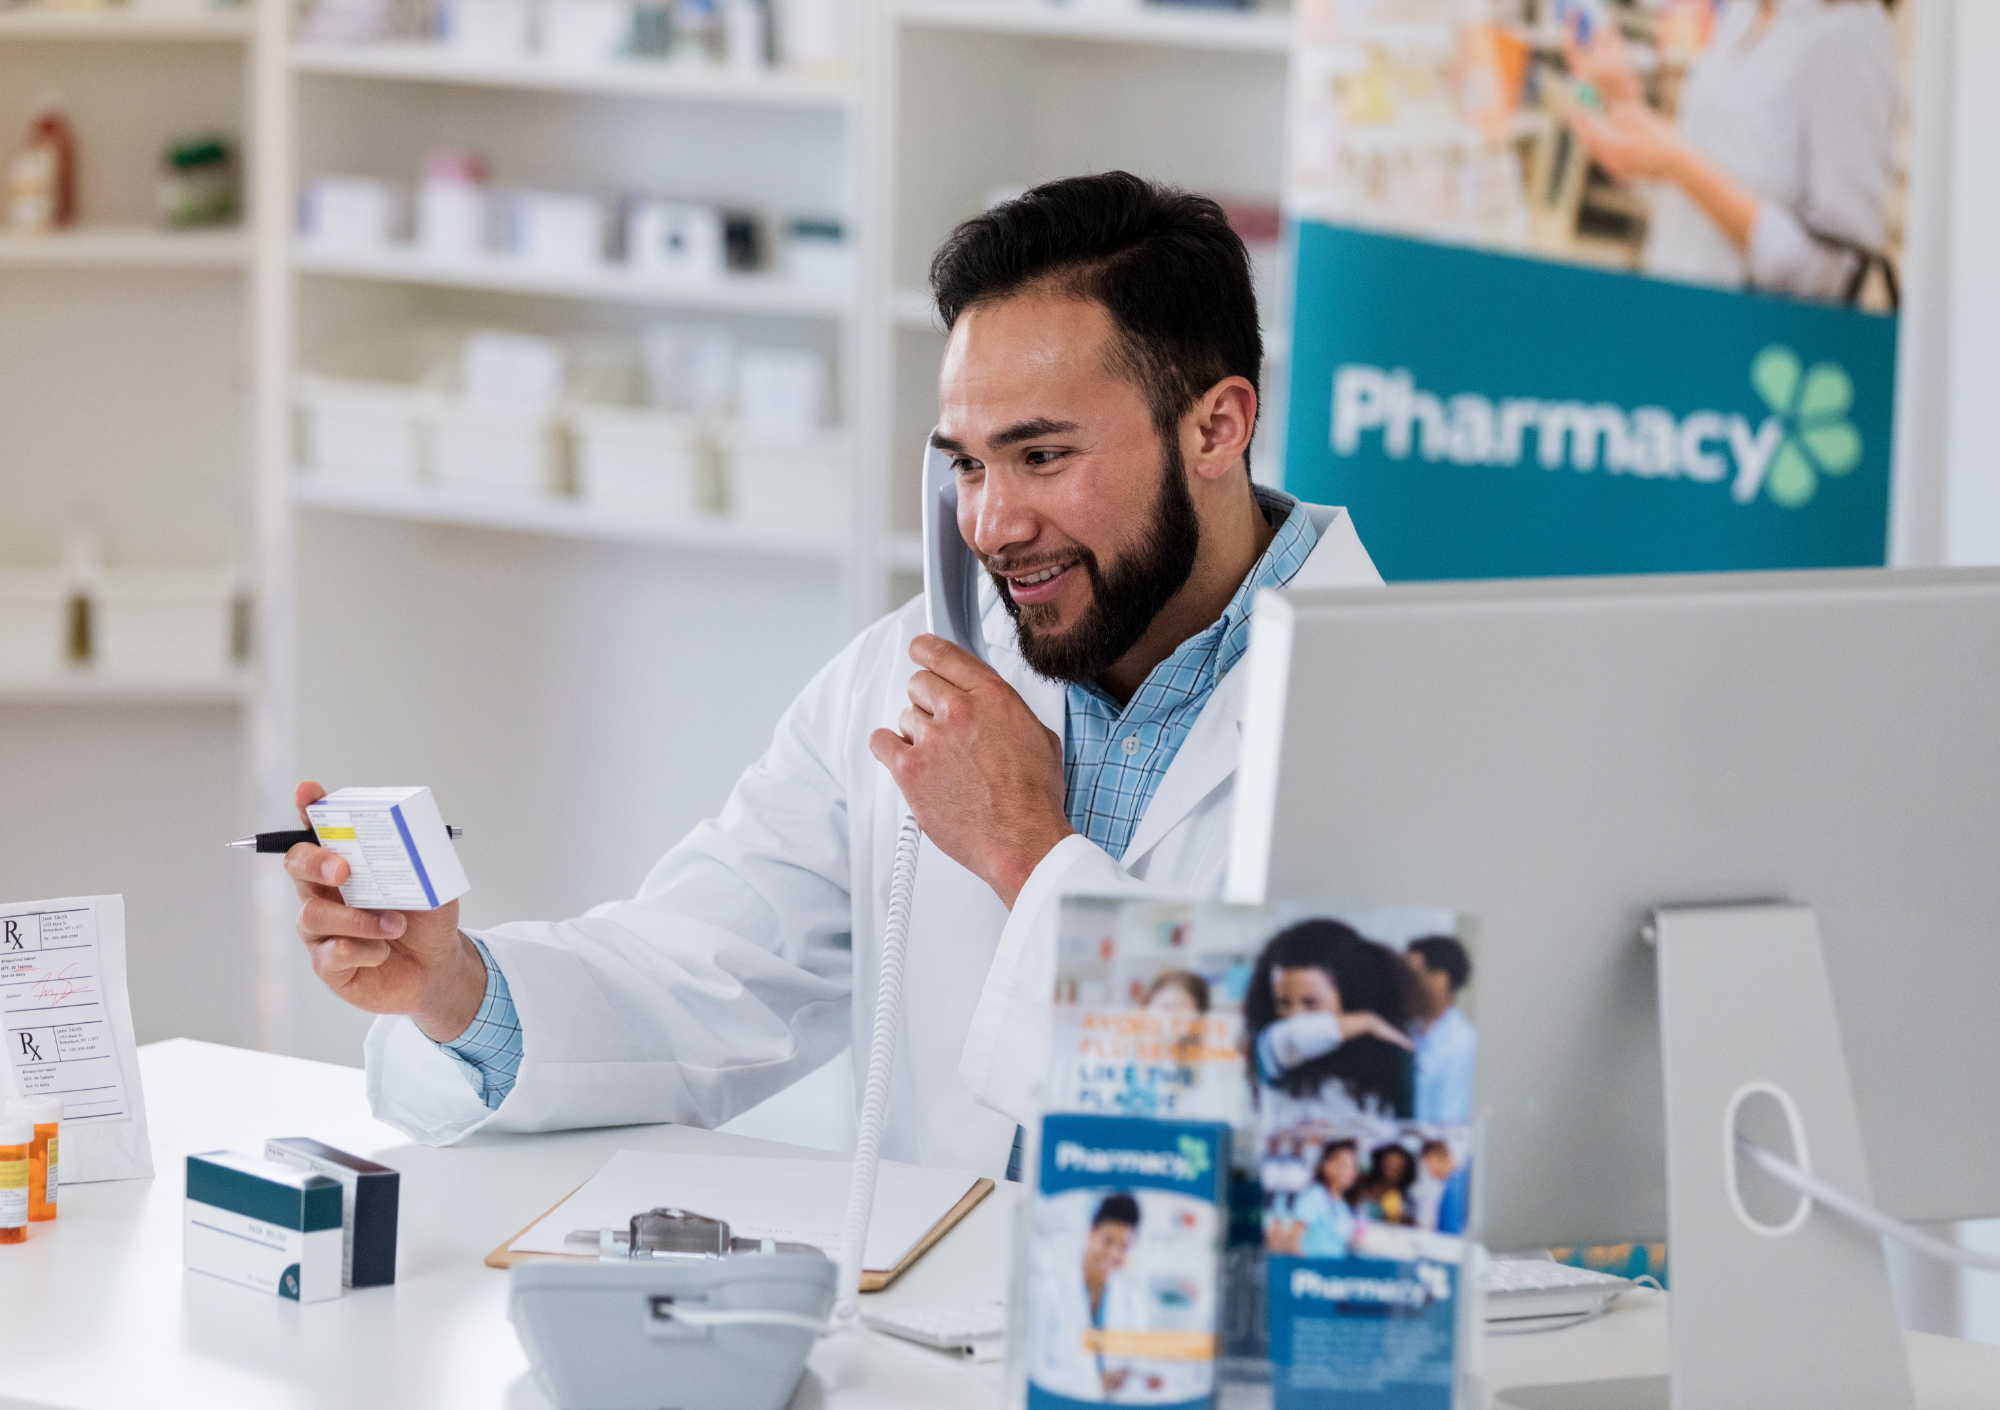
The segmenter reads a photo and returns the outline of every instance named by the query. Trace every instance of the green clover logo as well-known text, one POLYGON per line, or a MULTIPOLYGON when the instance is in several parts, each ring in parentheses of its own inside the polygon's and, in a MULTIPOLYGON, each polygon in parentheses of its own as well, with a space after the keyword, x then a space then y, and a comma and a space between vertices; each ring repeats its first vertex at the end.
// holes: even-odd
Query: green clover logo
POLYGON ((1178 1142, 1179 1150, 1185 1169, 1184 1178, 1191 1180, 1198 1179, 1211 1168, 1209 1143, 1195 1136, 1181 1135, 1178 1142))
POLYGON ((1788 347, 1775 344, 1765 348, 1752 360, 1750 382, 1770 411, 1781 419, 1787 434, 1764 481, 1772 501, 1785 508, 1800 508, 1815 495, 1820 475, 1841 476, 1854 469, 1862 453, 1861 436, 1846 418, 1854 397, 1851 379, 1840 365, 1824 361, 1803 372, 1799 357, 1788 347))

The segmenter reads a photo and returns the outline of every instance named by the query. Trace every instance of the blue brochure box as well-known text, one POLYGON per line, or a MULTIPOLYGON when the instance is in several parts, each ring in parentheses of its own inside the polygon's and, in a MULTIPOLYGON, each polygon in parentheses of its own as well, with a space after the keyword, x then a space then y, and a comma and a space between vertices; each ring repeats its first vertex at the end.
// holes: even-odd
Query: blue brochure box
POLYGON ((1330 1259, 1273 1255, 1267 1259, 1273 1410, 1452 1410, 1459 1266, 1424 1259, 1408 1261, 1355 1257, 1330 1259))

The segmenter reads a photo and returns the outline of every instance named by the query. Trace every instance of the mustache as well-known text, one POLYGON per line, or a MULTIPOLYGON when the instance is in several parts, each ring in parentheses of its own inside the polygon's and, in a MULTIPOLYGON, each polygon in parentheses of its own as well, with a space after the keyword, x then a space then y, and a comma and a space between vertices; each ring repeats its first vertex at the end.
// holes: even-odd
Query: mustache
POLYGON ((1074 549, 1063 553, 1041 555, 1031 558, 1008 558, 981 555, 981 562, 988 572, 1003 577, 1061 565, 1094 561, 1094 557, 1088 550, 1074 549))

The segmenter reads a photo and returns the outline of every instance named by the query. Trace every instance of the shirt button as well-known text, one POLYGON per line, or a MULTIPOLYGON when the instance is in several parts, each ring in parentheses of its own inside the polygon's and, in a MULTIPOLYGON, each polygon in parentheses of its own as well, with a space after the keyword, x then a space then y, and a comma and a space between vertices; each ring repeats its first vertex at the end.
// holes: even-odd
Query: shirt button
POLYGON ((1125 738, 1122 742, 1121 747, 1124 754, 1129 757, 1135 755, 1139 751, 1140 742, 1136 734, 1125 738))

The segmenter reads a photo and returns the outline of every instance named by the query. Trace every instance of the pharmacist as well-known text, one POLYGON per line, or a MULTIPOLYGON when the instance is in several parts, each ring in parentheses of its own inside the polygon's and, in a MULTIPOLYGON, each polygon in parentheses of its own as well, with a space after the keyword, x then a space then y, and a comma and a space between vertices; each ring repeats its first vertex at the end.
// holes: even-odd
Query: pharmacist
POLYGON ((1380 582, 1343 511, 1309 507, 1251 484, 1246 462, 1258 409, 1259 321, 1244 248, 1214 203, 1117 173, 1053 182, 966 222, 936 256, 932 290, 949 331, 936 440, 957 466, 960 531, 984 561, 984 662, 925 633, 921 599, 868 628, 808 684, 722 809, 658 861, 635 895, 571 920, 460 933, 456 905, 415 913, 355 911, 339 902, 344 861, 304 844, 285 863, 305 902, 299 926, 317 975, 344 1000, 381 1016, 366 1039, 369 1090, 376 1115, 423 1142, 446 1143, 476 1129, 527 1131, 631 1123, 721 1124, 824 1064, 872 1028, 887 895, 904 798, 924 828, 905 983, 905 1016, 882 1154, 906 1162, 1009 1174, 1045 1059, 1058 897, 1064 889, 1217 892, 1225 863, 1251 601, 1260 588, 1380 582))

